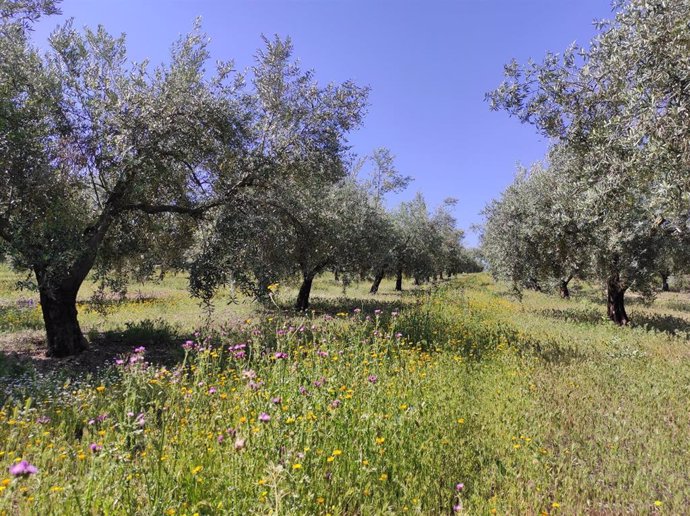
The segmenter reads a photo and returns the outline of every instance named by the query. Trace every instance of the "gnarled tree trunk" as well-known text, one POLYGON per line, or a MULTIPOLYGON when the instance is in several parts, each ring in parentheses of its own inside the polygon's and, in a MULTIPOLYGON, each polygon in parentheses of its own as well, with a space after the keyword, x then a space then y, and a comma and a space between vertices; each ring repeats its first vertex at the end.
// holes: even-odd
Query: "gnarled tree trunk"
POLYGON ((537 279, 532 277, 530 277, 526 282, 526 284, 525 284, 527 288, 537 292, 541 292, 542 290, 540 285, 537 279))
POLYGON ((300 287, 297 299, 295 305, 295 309, 299 311, 306 311, 309 307, 309 301, 310 293, 313 281, 315 274, 311 272, 309 273, 303 273, 303 281, 300 287))
POLYGON ((50 292, 45 290, 40 290, 40 302, 47 335, 48 356, 55 357, 63 357, 77 354, 86 349, 87 344, 79 325, 77 317, 77 311, 76 302, 77 290, 59 290, 50 292))
POLYGON ((560 292, 561 298, 565 299, 569 299, 570 297, 568 286, 569 283, 572 278, 572 275, 567 278, 560 281, 560 292))
POLYGON ((385 267, 381 267, 377 272, 374 278, 374 280, 370 289, 370 293, 373 294, 377 293, 382 280, 384 278, 385 272, 385 267))
POLYGON ((402 267, 399 267, 396 274, 396 279, 395 290, 398 291, 402 291, 402 286, 403 274, 402 267))
POLYGON ((623 326, 629 324, 629 319, 625 310, 624 301, 624 294, 627 289, 620 280, 620 277, 617 273, 610 276, 607 283, 607 309, 609 318, 617 324, 623 326))
POLYGON ((668 282, 669 275, 663 274, 661 274, 662 282, 662 291, 666 292, 670 291, 669 285, 668 282))

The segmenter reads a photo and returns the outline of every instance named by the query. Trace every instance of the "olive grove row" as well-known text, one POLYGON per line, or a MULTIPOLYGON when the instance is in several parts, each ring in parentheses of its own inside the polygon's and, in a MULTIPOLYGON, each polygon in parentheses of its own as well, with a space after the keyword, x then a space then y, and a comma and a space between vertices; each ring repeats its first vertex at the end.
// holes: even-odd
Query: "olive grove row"
POLYGON ((586 49, 573 45, 560 55, 548 53, 542 63, 530 62, 523 66, 513 62, 505 67, 506 80, 488 96, 493 109, 501 109, 534 126, 553 143, 544 161, 518 173, 514 183, 485 209, 486 222, 482 242, 483 253, 495 274, 522 286, 535 287, 548 281, 559 283, 562 295, 568 296, 568 282, 574 277, 599 281, 607 287, 608 316, 618 324, 628 324, 623 297, 630 288, 651 299, 660 286, 667 288, 668 275, 686 273, 690 256, 690 0, 620 0, 612 3, 615 15, 611 21, 598 23, 598 33, 586 49))
POLYGON ((89 274, 105 289, 123 290, 128 279, 149 277, 156 270, 187 270, 190 274, 190 290, 206 300, 230 282, 259 297, 266 296, 268 285, 299 274, 302 282, 295 308, 306 310, 313 278, 327 269, 346 279, 352 275, 372 277, 374 293, 384 275, 410 276, 418 281, 467 269, 475 263, 461 247, 462 234, 451 215, 452 199, 431 213, 420 195, 391 211, 384 208, 384 194, 404 188, 410 180, 397 172, 391 153, 381 147, 366 158, 356 158, 347 144, 347 134, 362 124, 369 90, 351 83, 319 85, 311 71, 304 70, 293 60, 290 40, 266 39, 250 71, 238 73, 231 62, 219 62, 210 71, 206 37, 197 27, 173 46, 169 63, 157 66, 128 61, 124 37, 112 37, 103 28, 78 30, 69 22, 57 28, 50 38, 48 51, 41 53, 30 43, 31 25, 42 16, 58 13, 55 0, 0 1, 0 253, 15 269, 28 271, 26 286, 38 289, 47 334, 48 354, 58 357, 80 352, 86 344, 77 320, 76 295, 89 274))

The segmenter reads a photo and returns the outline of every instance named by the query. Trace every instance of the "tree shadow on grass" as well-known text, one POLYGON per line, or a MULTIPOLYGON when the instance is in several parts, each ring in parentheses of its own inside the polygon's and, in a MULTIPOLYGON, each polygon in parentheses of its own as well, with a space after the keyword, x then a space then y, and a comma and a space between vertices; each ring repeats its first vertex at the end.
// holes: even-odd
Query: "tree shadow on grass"
MULTIPOLYGON (((374 316, 377 310, 381 310, 381 315, 390 315, 392 312, 401 310, 408 304, 398 298, 393 300, 385 300, 373 298, 369 299, 358 299, 342 297, 336 298, 324 298, 314 297, 311 301, 310 307, 307 313, 313 313, 316 315, 329 315, 334 316, 340 313, 352 314, 356 309, 360 310, 363 314, 374 316)), ((301 313, 286 307, 285 312, 289 315, 298 315, 301 313)))
POLYGON ((670 315, 666 315, 643 313, 636 313, 632 318, 631 327, 642 327, 646 329, 651 329, 673 335, 678 335, 684 333, 690 333, 690 321, 670 315))
POLYGON ((598 309, 592 308, 572 308, 560 309, 553 308, 549 309, 545 309, 538 312, 539 315, 547 318, 558 319, 563 321, 584 324, 600 324, 606 322, 604 315, 605 314, 598 309))
POLYGON ((90 345, 88 354, 100 354, 101 363, 106 353, 114 360, 116 356, 131 353, 134 348, 142 346, 146 349, 146 361, 157 366, 172 366, 181 360, 184 354, 181 347, 182 343, 187 340, 194 339, 194 335, 190 332, 185 332, 161 318, 153 320, 147 319, 138 322, 126 323, 125 328, 90 334, 90 345))
POLYGON ((583 361, 587 356, 571 346, 565 346, 553 343, 538 343, 537 345, 530 348, 531 353, 543 361, 549 364, 560 365, 569 365, 569 364, 583 361))
POLYGON ((113 364, 118 356, 131 354, 135 347, 144 346, 146 350, 146 361, 156 366, 172 366, 179 362, 183 356, 181 345, 184 341, 194 337, 162 319, 152 320, 148 319, 139 322, 127 323, 124 328, 102 332, 88 331, 89 345, 85 351, 78 355, 59 359, 46 357, 45 335, 43 331, 23 332, 4 336, 0 341, 0 377, 17 376, 32 371, 40 373, 58 373, 66 378, 87 374, 100 375, 113 364))
POLYGON ((690 312, 690 302, 679 300, 667 300, 664 304, 668 309, 685 312, 690 312))

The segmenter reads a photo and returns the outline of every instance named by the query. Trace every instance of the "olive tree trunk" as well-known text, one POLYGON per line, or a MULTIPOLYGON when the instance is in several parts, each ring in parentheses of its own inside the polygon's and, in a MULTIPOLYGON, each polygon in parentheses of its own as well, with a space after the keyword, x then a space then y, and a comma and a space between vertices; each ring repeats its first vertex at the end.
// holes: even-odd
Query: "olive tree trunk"
POLYGON ((71 291, 47 292, 40 290, 40 302, 47 336, 48 356, 55 357, 63 357, 77 354, 86 349, 86 341, 78 323, 76 301, 77 291, 71 291))
POLYGON ((572 278, 572 275, 567 278, 560 281, 560 294, 561 298, 566 299, 570 299, 570 296, 568 286, 569 283, 572 278))
POLYGON ((662 291, 666 292, 670 291, 668 280, 669 276, 664 274, 661 275, 662 279, 662 291))
POLYGON ((372 285, 370 289, 370 293, 373 294, 377 293, 380 285, 385 274, 385 267, 381 267, 377 272, 374 278, 372 285))
POLYGON ((299 311, 306 311, 309 307, 309 299, 313 281, 315 273, 303 273, 303 280, 301 285, 299 291, 295 305, 295 309, 299 311))
POLYGON ((402 291, 402 287, 403 273, 402 268, 397 269, 396 278, 395 290, 398 291, 402 291))
POLYGON ((625 310, 624 301, 624 296, 627 289, 621 282, 618 274, 610 276, 607 283, 607 309, 609 318, 617 324, 623 326, 629 324, 629 319, 625 310))

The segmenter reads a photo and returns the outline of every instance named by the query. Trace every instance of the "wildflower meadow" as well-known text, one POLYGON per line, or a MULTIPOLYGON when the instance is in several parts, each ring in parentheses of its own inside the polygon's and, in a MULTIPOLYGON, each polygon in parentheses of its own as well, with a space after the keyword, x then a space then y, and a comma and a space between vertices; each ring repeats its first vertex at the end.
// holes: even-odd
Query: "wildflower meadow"
MULTIPOLYGON (((164 366, 149 357, 161 345, 132 345, 93 372, 39 371, 26 366, 3 378, 0 457, 5 472, 0 482, 0 511, 5 514, 454 514, 683 513, 688 502, 689 443, 686 338, 661 325, 641 304, 639 316, 652 322, 622 331, 613 324, 590 316, 597 307, 582 291, 580 301, 557 301, 545 294, 531 292, 520 301, 511 297, 509 289, 480 273, 373 302, 354 290, 348 298, 337 298, 303 316, 280 311, 258 312, 232 323, 214 322, 166 345, 171 358, 164 366)), ((678 307, 675 297, 662 302, 678 307)))

